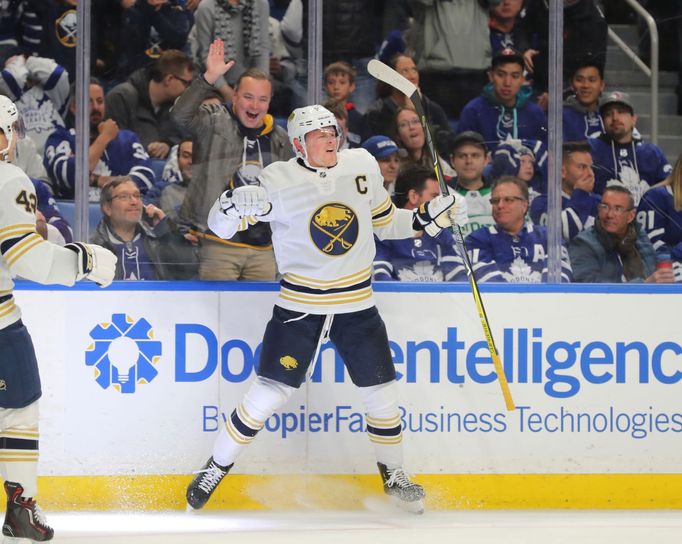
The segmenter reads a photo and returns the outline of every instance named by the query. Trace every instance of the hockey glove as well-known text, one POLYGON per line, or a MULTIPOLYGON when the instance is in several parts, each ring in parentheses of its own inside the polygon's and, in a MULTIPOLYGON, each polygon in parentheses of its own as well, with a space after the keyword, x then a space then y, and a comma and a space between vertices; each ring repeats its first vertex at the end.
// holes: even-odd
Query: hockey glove
POLYGON ((468 221, 466 200, 460 195, 456 193, 445 196, 438 196, 430 201, 423 204, 416 210, 413 225, 414 230, 425 230, 430 236, 434 237, 438 236, 443 229, 455 225, 464 226, 468 221))
POLYGON ((76 252, 77 256, 78 269, 76 281, 86 278, 95 282, 102 287, 108 286, 113 280, 115 273, 117 258, 112 252, 98 245, 75 242, 64 245, 64 247, 76 252))
POLYGON ((250 216, 261 217, 267 215, 272 210, 272 205, 268 199, 267 193, 264 188, 260 186, 248 185, 225 191, 220 197, 220 206, 223 213, 229 217, 239 219, 245 216, 250 216))

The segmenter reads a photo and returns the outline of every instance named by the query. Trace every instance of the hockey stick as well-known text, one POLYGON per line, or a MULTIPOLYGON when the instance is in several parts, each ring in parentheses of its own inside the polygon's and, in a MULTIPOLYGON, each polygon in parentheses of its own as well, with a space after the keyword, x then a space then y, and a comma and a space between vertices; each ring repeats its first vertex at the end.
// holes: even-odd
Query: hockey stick
MULTIPOLYGON (((439 162, 425 114, 422 102, 417 87, 390 67, 378 60, 372 59, 368 64, 368 72, 377 79, 397 89, 410 99, 420 119, 424 132, 442 195, 448 195, 449 191, 442 176, 439 162)), ((514 410, 515 406, 499 355, 492 334, 487 316, 473 270, 459 225, 452 223, 452 232, 458 250, 462 257, 483 330, 502 392, 507 410, 514 410)))

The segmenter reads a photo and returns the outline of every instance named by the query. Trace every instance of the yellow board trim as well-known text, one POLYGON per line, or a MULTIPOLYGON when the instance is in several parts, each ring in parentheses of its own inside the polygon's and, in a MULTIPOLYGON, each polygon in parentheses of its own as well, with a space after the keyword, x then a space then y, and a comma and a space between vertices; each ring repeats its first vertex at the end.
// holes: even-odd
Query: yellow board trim
MULTIPOLYGON (((426 508, 434 510, 467 509, 682 509, 682 474, 538 474, 464 475, 417 475, 414 480, 426 487, 426 508)), ((379 475, 251 475, 230 474, 224 479, 205 509, 265 510, 304 509, 313 504, 320 509, 362 509, 366 498, 382 495, 379 475)), ((41 506, 48 511, 91 510, 183 510, 185 506, 185 490, 193 475, 140 475, 136 476, 52 476, 39 478, 39 498, 41 506)))

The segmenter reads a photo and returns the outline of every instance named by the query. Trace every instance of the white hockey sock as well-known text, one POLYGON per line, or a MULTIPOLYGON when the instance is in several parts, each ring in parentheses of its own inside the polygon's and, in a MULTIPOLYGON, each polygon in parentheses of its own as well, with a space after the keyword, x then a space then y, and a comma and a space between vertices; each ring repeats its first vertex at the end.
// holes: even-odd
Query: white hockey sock
POLYGON ((295 388, 270 379, 257 376, 242 401, 236 407, 219 433, 214 445, 213 456, 215 462, 222 466, 226 466, 232 464, 247 445, 251 443, 266 421, 274 412, 285 404, 295 390, 295 388))
POLYGON ((367 430, 369 438, 374 448, 377 460, 390 468, 402 467, 403 461, 402 433, 400 415, 398 404, 397 383, 392 381, 381 385, 359 388, 366 410, 367 430))
POLYGON ((39 436, 37 427, 14 427, 0 432, 0 442, 2 446, 0 450, 0 465, 3 476, 6 481, 18 483, 24 488, 23 497, 37 497, 37 486, 38 440, 39 436))
POLYGON ((4 479, 11 482, 18 483, 24 488, 23 497, 37 497, 37 467, 39 451, 39 405, 36 401, 25 407, 18 409, 0 409, 0 419, 3 425, 0 434, 0 471, 4 479))

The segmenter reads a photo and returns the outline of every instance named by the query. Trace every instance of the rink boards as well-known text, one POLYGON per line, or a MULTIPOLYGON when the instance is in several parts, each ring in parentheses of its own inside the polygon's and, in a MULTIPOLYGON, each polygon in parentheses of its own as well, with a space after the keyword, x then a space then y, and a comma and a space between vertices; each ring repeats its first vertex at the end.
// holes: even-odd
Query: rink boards
MULTIPOLYGON (((586 286, 484 287, 483 298, 517 409, 507 412, 467 285, 383 285, 377 286, 377 304, 386 322, 399 380, 407 467, 428 489, 431 508, 679 508, 682 458, 682 407, 678 401, 682 371, 682 337, 678 320, 682 290, 678 287, 586 286)), ((54 508, 181 508, 189 473, 199 468, 210 454, 216 430, 246 390, 257 365, 261 337, 277 294, 275 284, 130 283, 103 290, 85 287, 75 290, 47 289, 23 285, 16 296, 35 341, 45 391, 41 403, 41 494, 54 508)), ((285 407, 271 418, 224 484, 211 506, 229 508, 359 507, 379 491, 371 445, 365 436, 362 406, 332 345, 324 345, 312 378, 285 407)))

